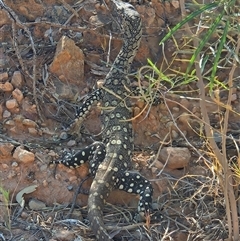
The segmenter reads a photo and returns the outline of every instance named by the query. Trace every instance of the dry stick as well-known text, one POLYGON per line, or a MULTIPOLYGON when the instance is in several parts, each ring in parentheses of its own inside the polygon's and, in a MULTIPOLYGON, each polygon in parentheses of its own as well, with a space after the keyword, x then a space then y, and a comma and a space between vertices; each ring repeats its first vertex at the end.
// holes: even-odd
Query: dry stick
MULTIPOLYGON (((229 201, 230 205, 233 230, 233 234, 234 240, 238 240, 239 238, 239 227, 238 214, 235 196, 234 197, 233 182, 232 173, 228 166, 226 152, 226 138, 225 135, 222 139, 222 150, 224 157, 225 163, 224 161, 224 166, 225 174, 224 172, 225 180, 225 186, 228 187, 226 190, 224 190, 229 197, 229 201)), ((234 57, 232 69, 229 74, 228 84, 229 88, 229 90, 227 102, 227 106, 231 106, 231 100, 233 92, 233 75, 236 69, 237 65, 236 57, 235 59, 234 57)), ((223 133, 227 132, 229 116, 229 108, 227 108, 224 116, 224 120, 223 133)), ((239 40, 235 51, 236 55, 238 55, 240 48, 240 42, 239 40)), ((238 39, 240 39, 240 34, 238 34, 238 39)), ((230 237, 230 231, 229 234, 230 238, 232 235, 230 237)))
MULTIPOLYGON (((205 88, 201 73, 201 71, 198 63, 199 63, 200 59, 199 55, 197 55, 195 64, 196 74, 198 78, 198 85, 200 92, 200 106, 202 114, 203 119, 205 122, 210 124, 210 122, 205 103, 205 88)), ((207 135, 207 140, 208 140, 213 151, 220 163, 223 168, 224 174, 224 180, 225 178, 226 179, 226 173, 228 172, 225 168, 225 163, 228 160, 224 160, 223 154, 220 152, 219 148, 218 148, 213 136, 213 131, 211 126, 209 125, 205 125, 204 127, 207 135)), ((231 216, 229 202, 229 198, 227 193, 228 185, 226 185, 226 180, 225 180, 224 184, 224 194, 226 205, 226 210, 229 229, 229 239, 232 235, 232 231, 231 216)), ((196 49, 198 45, 199 47, 199 42, 197 38, 193 36, 193 40, 194 46, 196 49)), ((223 139, 225 139, 224 136, 223 139)))
MULTIPOLYGON (((239 229, 237 213, 236 202, 233 190, 231 173, 228 167, 226 155, 226 148, 224 148, 224 144, 226 144, 226 139, 225 134, 226 134, 229 111, 227 107, 228 115, 225 114, 224 123, 223 148, 225 151, 224 156, 220 151, 213 137, 213 133, 206 107, 205 102, 205 88, 201 72, 199 65, 200 61, 199 53, 196 57, 195 67, 196 69, 196 74, 198 78, 198 85, 200 92, 200 106, 203 118, 207 125, 205 125, 205 131, 209 136, 207 138, 216 156, 220 163, 223 168, 224 174, 224 194, 226 205, 226 210, 228 222, 229 232, 228 237, 230 241, 232 238, 232 231, 234 236, 234 241, 239 240, 239 229)), ((193 34, 188 24, 185 24, 185 29, 193 38, 193 43, 196 49, 199 45, 199 41, 196 35, 193 34)), ((185 0, 180 0, 180 4, 182 15, 186 17, 185 4, 185 0)), ((235 70, 236 66, 236 60, 234 63, 231 73, 232 75, 235 70)), ((228 102, 231 101, 231 94, 228 97, 228 102)), ((232 80, 233 79, 229 80, 229 84, 231 84, 232 80)), ((237 47, 239 52, 239 42, 237 47)))
POLYGON ((109 43, 107 56, 107 60, 106 67, 108 67, 110 62, 110 56, 111 48, 112 38, 112 34, 110 30, 109 37, 109 43))
MULTIPOLYGON (((2 0, 0 0, 0 5, 4 8, 12 22, 14 22, 27 33, 30 40, 32 51, 33 49, 33 71, 32 76, 25 68, 25 73, 32 79, 33 83, 33 96, 39 116, 41 120, 42 122, 43 120, 38 103, 38 101, 36 95, 36 51, 31 33, 27 27, 20 21, 16 13, 9 7, 4 4, 2 0)), ((19 59, 20 53, 17 54, 17 55, 19 59)), ((18 50, 18 48, 16 48, 17 44, 14 49, 18 50)), ((15 27, 14 24, 11 26, 15 27)), ((12 35, 15 36, 15 33, 12 35)), ((22 63, 20 62, 20 64, 24 64, 22 63)), ((14 38, 13 42, 15 40, 14 38)), ((21 61, 21 58, 20 59, 21 61)))
MULTIPOLYGON (((60 24, 52 22, 46 21, 41 21, 37 22, 28 22, 24 23, 25 26, 40 25, 49 25, 49 26, 57 28, 70 30, 78 32, 83 31, 87 29, 86 27, 81 27, 67 26, 60 24)), ((96 30, 96 28, 93 28, 93 30, 96 30)))

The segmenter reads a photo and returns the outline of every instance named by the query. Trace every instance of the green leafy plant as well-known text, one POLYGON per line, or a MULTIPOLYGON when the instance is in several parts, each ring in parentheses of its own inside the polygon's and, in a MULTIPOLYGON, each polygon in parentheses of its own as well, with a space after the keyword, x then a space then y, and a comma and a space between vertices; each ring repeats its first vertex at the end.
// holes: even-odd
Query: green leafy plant
MULTIPOLYGON (((219 168, 216 174, 221 181, 225 202, 228 227, 228 240, 239 241, 239 219, 236 205, 240 205, 237 201, 238 197, 235 196, 234 187, 240 188, 240 184, 233 179, 233 176, 238 178, 240 166, 238 161, 234 166, 231 166, 226 153, 226 139, 229 119, 229 115, 232 110, 231 105, 231 100, 234 82, 238 77, 234 77, 234 73, 237 67, 240 63, 240 55, 239 57, 240 48, 239 1, 235 0, 220 1, 216 1, 206 4, 200 4, 194 1, 187 5, 184 0, 180 0, 180 4, 183 20, 170 30, 166 36, 161 40, 160 45, 164 46, 167 40, 171 38, 175 44, 177 49, 174 54, 175 61, 188 62, 186 71, 174 70, 169 66, 167 68, 180 77, 177 82, 164 75, 150 60, 148 63, 154 73, 160 77, 155 80, 169 82, 173 88, 193 82, 197 82, 197 92, 199 92, 199 100, 202 116, 202 123, 204 124, 205 136, 211 148, 212 152, 210 159, 214 156, 214 158, 219 164, 219 168), (222 144, 221 148, 218 147, 213 135, 214 129, 210 124, 209 117, 206 106, 206 98, 207 94, 211 97, 212 101, 220 107, 225 108, 225 112, 220 123, 220 128, 222 139, 222 144), (181 46, 175 39, 174 34, 180 30, 186 33, 183 37, 185 41, 181 46), (226 103, 222 103, 219 93, 223 89, 228 91, 228 98, 226 103), (221 69, 230 72, 227 80, 219 78, 218 74, 221 69), (190 9, 195 9, 188 15, 186 11, 186 6, 190 9), (184 53, 185 59, 178 58, 178 55, 184 53)), ((240 115, 238 112, 234 114, 240 115)))

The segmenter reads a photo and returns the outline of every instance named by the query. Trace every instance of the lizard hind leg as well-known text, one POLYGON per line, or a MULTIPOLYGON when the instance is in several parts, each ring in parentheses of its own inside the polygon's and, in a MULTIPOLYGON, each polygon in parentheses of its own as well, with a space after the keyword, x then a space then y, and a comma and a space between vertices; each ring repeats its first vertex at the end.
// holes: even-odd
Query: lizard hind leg
POLYGON ((139 202, 138 205, 138 212, 140 216, 140 218, 144 218, 145 215, 148 214, 152 213, 152 201, 153 189, 151 183, 141 175, 137 172, 130 171, 126 171, 118 178, 118 183, 117 181, 116 185, 118 189, 123 190, 129 193, 139 194, 140 196, 139 202))

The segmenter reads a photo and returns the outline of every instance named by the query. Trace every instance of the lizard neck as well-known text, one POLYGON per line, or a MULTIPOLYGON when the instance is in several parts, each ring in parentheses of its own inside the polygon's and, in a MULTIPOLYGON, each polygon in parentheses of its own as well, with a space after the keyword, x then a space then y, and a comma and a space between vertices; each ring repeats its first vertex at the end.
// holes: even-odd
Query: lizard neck
POLYGON ((125 34, 124 38, 124 41, 121 49, 112 66, 113 69, 116 69, 115 65, 119 71, 120 72, 124 74, 128 74, 133 60, 139 47, 142 34, 141 28, 137 33, 134 33, 130 36, 125 34))

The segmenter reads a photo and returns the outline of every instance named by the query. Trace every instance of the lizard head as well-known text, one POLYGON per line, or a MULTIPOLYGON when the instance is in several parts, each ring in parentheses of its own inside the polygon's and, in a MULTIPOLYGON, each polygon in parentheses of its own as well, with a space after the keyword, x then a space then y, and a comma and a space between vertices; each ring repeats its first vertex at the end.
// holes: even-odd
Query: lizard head
POLYGON ((131 4, 117 0, 112 0, 111 2, 112 4, 111 9, 113 9, 113 14, 116 15, 116 19, 120 26, 124 34, 124 35, 127 39, 131 39, 140 38, 142 34, 142 22, 141 18, 139 14, 136 10, 131 4))

